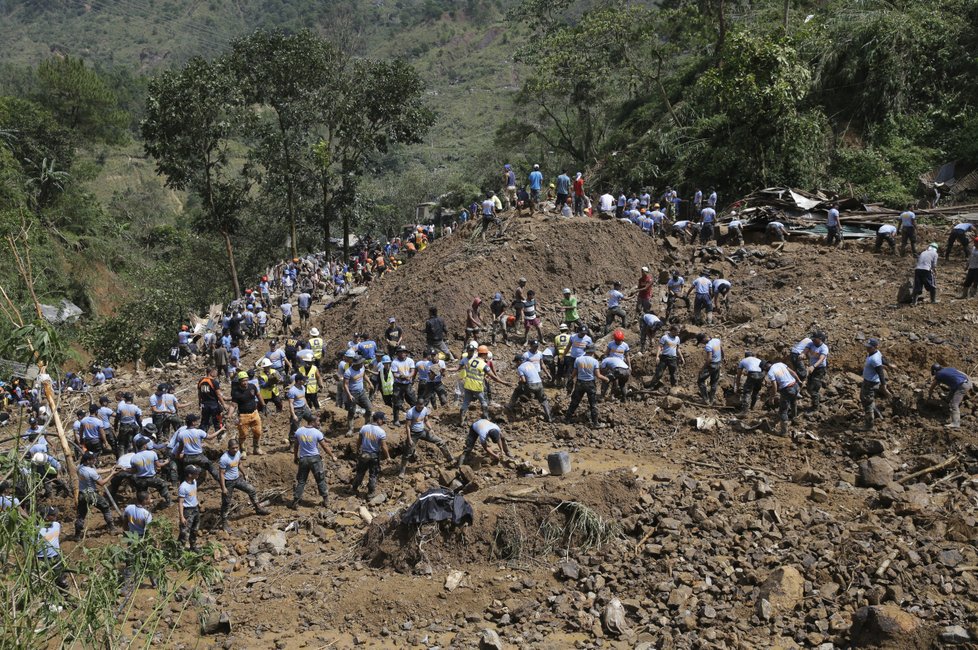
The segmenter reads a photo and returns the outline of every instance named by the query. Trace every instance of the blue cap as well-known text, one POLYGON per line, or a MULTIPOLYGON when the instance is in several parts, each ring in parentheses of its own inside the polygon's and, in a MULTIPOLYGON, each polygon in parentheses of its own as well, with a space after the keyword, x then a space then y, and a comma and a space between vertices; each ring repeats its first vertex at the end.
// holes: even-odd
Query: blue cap
POLYGON ((392 361, 391 357, 387 355, 384 355, 381 360, 382 363, 391 363, 392 361))

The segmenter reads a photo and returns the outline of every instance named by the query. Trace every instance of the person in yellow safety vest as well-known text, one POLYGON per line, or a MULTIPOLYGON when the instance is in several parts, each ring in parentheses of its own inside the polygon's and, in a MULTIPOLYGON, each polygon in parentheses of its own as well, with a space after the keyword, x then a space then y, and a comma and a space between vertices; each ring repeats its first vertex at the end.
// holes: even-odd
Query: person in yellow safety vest
POLYGON ((312 408, 320 409, 318 397, 320 378, 320 372, 318 368, 314 363, 314 356, 311 350, 306 349, 299 352, 297 356, 301 364, 298 371, 306 380, 305 391, 306 400, 312 408))
POLYGON ((554 338, 554 349, 557 355, 556 364, 557 371, 554 374, 554 381, 556 386, 562 386, 565 380, 563 369, 563 360, 565 355, 565 351, 570 341, 569 326, 565 323, 561 323, 559 327, 559 332, 554 338))
POLYGON ((281 378, 277 371, 271 367, 271 361, 267 358, 261 358, 258 363, 258 369, 257 378, 259 382, 260 393, 263 400, 275 404, 277 412, 281 412, 283 407, 280 395, 281 389, 281 378))
POLYGON ((308 343, 313 353, 314 363, 322 371, 322 362, 325 345, 323 338, 321 338, 319 330, 314 327, 309 331, 310 337, 308 343))
MULTIPOLYGON (((394 377, 392 367, 392 358, 385 354, 378 363, 379 381, 382 398, 385 405, 392 406, 393 400, 394 377)), ((376 390, 376 386, 372 386, 372 390, 376 390)))
POLYGON ((462 389, 462 401, 460 409, 460 424, 464 427, 466 413, 473 399, 478 399, 481 405, 483 417, 488 419, 488 401, 485 391, 485 383, 487 377, 506 386, 513 385, 501 379, 492 369, 489 365, 486 358, 489 354, 488 346, 480 345, 476 351, 476 355, 463 359, 456 371, 464 374, 462 389))

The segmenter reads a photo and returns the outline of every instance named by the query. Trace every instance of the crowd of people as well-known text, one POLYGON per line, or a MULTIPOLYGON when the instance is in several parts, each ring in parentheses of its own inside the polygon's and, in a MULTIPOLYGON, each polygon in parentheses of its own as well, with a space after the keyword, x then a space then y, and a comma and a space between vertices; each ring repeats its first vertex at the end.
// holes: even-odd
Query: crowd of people
MULTIPOLYGON (((331 444, 345 433, 357 450, 350 462, 353 479, 342 489, 356 497, 365 481, 368 500, 377 494, 382 465, 399 456, 397 474, 404 475, 421 441, 432 445, 451 467, 469 463, 478 446, 492 463, 511 455, 502 424, 527 417, 528 404, 537 403, 542 421, 575 423, 578 410, 586 400, 588 424, 603 427, 600 405, 630 400, 632 366, 638 355, 653 355, 652 391, 678 386, 687 362, 695 368, 695 389, 703 406, 715 406, 724 372, 732 374, 739 417, 747 417, 761 401, 777 411, 777 434, 791 436, 801 400, 807 400, 807 411, 819 411, 831 357, 829 333, 817 330, 793 344, 787 359, 767 358, 750 349, 731 354, 714 328, 715 316, 727 310, 735 293, 733 283, 704 269, 688 282, 679 269, 670 270, 662 287, 647 266, 639 270, 634 284, 611 278, 602 314, 587 314, 570 286, 558 296, 541 296, 524 277, 493 293, 491 300, 474 297, 462 322, 453 327, 430 305, 421 349, 409 349, 396 314, 379 315, 373 331, 323 333, 313 322, 314 307, 358 283, 367 284, 379 273, 395 272, 405 251, 408 257, 426 250, 434 229, 418 227, 383 245, 365 240, 345 265, 317 254, 287 260, 265 273, 209 327, 182 326, 176 336, 173 357, 189 369, 201 368, 194 400, 164 381, 143 401, 124 385, 76 413, 71 428, 79 491, 74 524, 75 538, 85 536, 87 515, 97 510, 110 533, 116 530, 118 504, 127 500, 122 521, 127 532, 141 537, 157 512, 176 506, 180 541, 196 551, 204 496, 198 490, 210 476, 220 494, 219 527, 228 530, 236 492, 243 493, 258 516, 268 513, 245 462, 270 450, 290 452, 297 468, 289 507, 298 508, 311 473, 323 508, 330 506, 326 462, 342 463, 331 444), (559 309, 560 321, 554 331, 545 331, 540 302, 559 309), (686 320, 701 327, 694 337, 680 336, 686 320), (513 363, 505 369, 496 365, 500 345, 513 363)), ((36 389, 17 381, 3 387, 6 403, 31 413, 20 439, 25 461, 12 480, 0 483, 0 509, 16 510, 35 498, 47 524, 40 531, 46 557, 58 558, 60 534, 57 510, 46 502, 52 492, 68 494, 64 463, 50 439, 50 418, 36 389)), ((651 235, 667 232, 698 238, 704 245, 718 236, 716 191, 696 192, 690 202, 696 219, 677 219, 682 201, 671 187, 656 201, 649 192, 600 196, 597 209, 613 218, 626 219, 651 235)), ((865 428, 872 429, 881 413, 875 398, 888 392, 887 365, 879 339, 868 339, 860 393, 865 428)), ((930 392, 946 387, 949 407, 948 427, 960 427, 960 404, 971 387, 971 379, 958 369, 933 365, 930 392)), ((546 199, 541 171, 534 167, 527 188, 518 187, 511 167, 505 167, 505 208, 537 210, 546 199)), ((561 174, 554 185, 554 204, 585 215, 592 205, 584 194, 582 177, 561 174)), ((934 242, 918 256, 914 298, 927 288, 933 301, 938 247, 934 242)), ((978 285, 978 254, 969 239, 974 229, 954 227, 944 256, 959 242, 969 260, 967 291, 978 285)), ((908 212, 900 217, 903 240, 916 253, 915 216, 908 212)), ((837 208, 827 212, 828 245, 842 242, 837 208)), ((96 368, 92 380, 117 389, 114 371, 96 368)), ((727 223, 728 235, 743 243, 743 231, 735 218, 727 223)), ((489 220, 499 221, 493 193, 489 194, 489 220)))

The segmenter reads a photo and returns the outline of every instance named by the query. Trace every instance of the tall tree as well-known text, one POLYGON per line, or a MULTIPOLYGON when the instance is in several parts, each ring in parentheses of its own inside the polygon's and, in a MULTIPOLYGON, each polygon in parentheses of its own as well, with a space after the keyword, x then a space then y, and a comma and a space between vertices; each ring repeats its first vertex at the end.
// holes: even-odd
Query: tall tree
POLYGON ((259 31, 247 37, 234 41, 226 59, 228 67, 240 84, 243 102, 248 105, 271 110, 273 125, 258 120, 253 135, 262 145, 253 150, 256 160, 263 166, 265 183, 272 192, 277 186, 284 187, 292 257, 297 256, 297 232, 298 208, 303 179, 310 177, 309 171, 301 166, 311 145, 310 136, 316 116, 313 100, 327 97, 336 82, 342 59, 340 52, 328 42, 307 31, 290 34, 280 31, 259 31))
POLYGON ((68 56, 49 58, 39 64, 37 71, 37 91, 36 100, 54 114, 61 125, 77 133, 83 142, 104 142, 110 144, 119 144, 125 140, 128 115, 119 108, 119 101, 115 93, 96 71, 86 66, 82 59, 68 56))
POLYGON ((343 223, 343 251, 345 260, 349 258, 349 241, 359 183, 379 154, 386 153, 393 145, 418 143, 434 122, 436 115, 424 104, 424 84, 416 70, 402 60, 382 61, 358 59, 348 62, 334 84, 315 104, 318 108, 317 121, 321 139, 315 154, 326 166, 319 165, 319 173, 330 188, 328 192, 324 189, 324 204, 329 201, 330 209, 323 208, 324 230, 328 233, 328 222, 332 214, 339 213, 343 223))
POLYGON ((243 117, 238 110, 241 105, 236 84, 222 65, 194 57, 182 70, 162 73, 150 83, 146 117, 142 126, 146 152, 155 158, 158 173, 165 175, 167 187, 191 191, 201 197, 203 214, 196 224, 200 229, 220 234, 224 240, 231 282, 236 297, 241 297, 231 238, 239 226, 238 216, 249 187, 247 169, 239 168, 231 159, 229 149, 235 137, 239 135, 243 117))

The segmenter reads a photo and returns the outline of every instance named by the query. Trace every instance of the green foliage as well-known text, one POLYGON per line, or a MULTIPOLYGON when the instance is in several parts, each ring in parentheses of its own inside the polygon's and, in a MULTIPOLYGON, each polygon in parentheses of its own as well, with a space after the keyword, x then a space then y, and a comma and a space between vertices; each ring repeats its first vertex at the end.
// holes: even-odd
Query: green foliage
MULTIPOLYGON (((185 553, 177 542, 171 524, 163 518, 154 519, 143 539, 128 537, 121 542, 96 547, 84 546, 79 557, 50 562, 37 558, 44 544, 38 533, 44 523, 35 508, 41 486, 39 476, 28 469, 22 485, 29 497, 24 500, 26 515, 17 510, 0 512, 0 563, 5 568, 0 584, 0 596, 7 605, 0 612, 1 645, 5 648, 74 647, 110 647, 151 644, 164 617, 174 616, 175 622, 184 617, 186 608, 193 604, 199 591, 215 583, 220 575, 203 554, 185 553), (154 581, 157 590, 153 608, 143 614, 133 634, 118 623, 129 619, 134 602, 131 596, 134 585, 143 585, 154 581), (63 590, 58 588, 55 581, 63 574, 68 587, 63 590), (171 610, 179 592, 185 604, 171 610)), ((15 450, 0 457, 0 467, 19 477, 23 462, 15 450)), ((62 536, 67 534, 64 518, 71 513, 62 513, 62 536)))
POLYGON ((68 56, 49 58, 39 64, 37 71, 38 88, 36 101, 50 111, 61 125, 76 133, 80 140, 87 143, 100 142, 119 144, 125 140, 128 115, 118 108, 118 99, 103 78, 94 70, 87 67, 82 59, 68 56))

